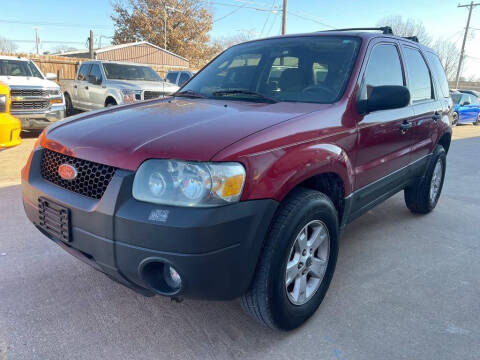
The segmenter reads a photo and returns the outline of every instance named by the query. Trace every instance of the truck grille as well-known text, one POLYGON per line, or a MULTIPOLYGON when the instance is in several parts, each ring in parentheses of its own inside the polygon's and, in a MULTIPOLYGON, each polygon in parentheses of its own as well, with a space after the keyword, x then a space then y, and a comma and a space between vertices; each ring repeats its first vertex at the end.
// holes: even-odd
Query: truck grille
POLYGON ((43 110, 48 108, 49 106, 49 101, 12 101, 11 106, 12 111, 18 110, 16 111, 37 110, 43 110))
POLYGON ((70 191, 89 197, 96 199, 100 199, 103 195, 114 174, 116 169, 113 167, 72 157, 46 149, 44 148, 41 159, 41 174, 44 179, 70 191), (77 171, 77 175, 75 179, 71 180, 65 180, 60 177, 58 173, 58 167, 63 164, 68 164, 74 167, 77 171))
POLYGON ((155 91, 145 91, 144 94, 144 100, 154 99, 157 98, 165 96, 163 92, 155 91))
POLYGON ((41 97, 45 97, 49 95, 49 91, 48 90, 36 89, 12 89, 11 91, 11 95, 12 97, 19 96, 30 96, 41 97))

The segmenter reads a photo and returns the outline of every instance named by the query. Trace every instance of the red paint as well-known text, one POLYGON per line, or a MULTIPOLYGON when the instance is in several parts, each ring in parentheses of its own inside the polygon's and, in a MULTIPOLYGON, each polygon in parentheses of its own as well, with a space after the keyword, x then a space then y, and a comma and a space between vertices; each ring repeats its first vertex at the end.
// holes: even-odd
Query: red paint
MULTIPOLYGON (((247 178, 242 199, 272 198, 280 200, 295 186, 310 177, 321 173, 334 172, 343 180, 345 195, 396 170, 426 153, 431 152, 441 135, 451 131, 448 122, 451 110, 444 110, 442 121, 424 123, 434 112, 429 108, 409 107, 388 112, 387 119, 384 111, 377 112, 364 116, 359 115, 355 105, 359 84, 371 46, 378 41, 393 41, 399 44, 400 40, 365 33, 358 35, 363 41, 355 66, 343 97, 333 104, 283 103, 271 104, 201 99, 181 99, 152 101, 80 115, 52 126, 41 141, 42 146, 76 157, 134 171, 148 158, 170 158, 197 161, 240 161, 246 168, 247 178), (397 126, 406 118, 420 124, 404 137, 397 126)), ((435 100, 435 106, 445 104, 445 100, 435 100)), ((335 33, 310 35, 313 36, 328 36, 335 33)))

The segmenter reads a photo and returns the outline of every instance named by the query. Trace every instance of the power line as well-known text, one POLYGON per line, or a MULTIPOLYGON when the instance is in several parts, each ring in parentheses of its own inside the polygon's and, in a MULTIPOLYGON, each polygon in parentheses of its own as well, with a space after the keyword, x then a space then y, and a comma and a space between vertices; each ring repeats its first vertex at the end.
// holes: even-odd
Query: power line
POLYGON ((311 21, 329 28, 333 29, 337 28, 336 27, 314 19, 309 17, 307 17, 291 11, 288 11, 289 14, 302 19, 304 20, 311 21))
POLYGON ((67 27, 88 28, 109 29, 113 28, 111 26, 101 25, 83 24, 61 23, 46 22, 42 21, 34 22, 29 22, 13 20, 5 19, 0 19, 0 23, 16 24, 25 25, 41 26, 50 27, 48 26, 55 27, 67 27))
POLYGON ((219 21, 224 19, 229 16, 232 15, 246 6, 246 5, 242 6, 241 6, 237 8, 225 15, 212 21, 212 23, 215 23, 219 21))
POLYGON ((272 1, 271 12, 269 12, 263 26, 262 25, 262 29, 260 33, 260 38, 263 35, 265 28, 272 14, 276 4, 276 0, 274 0, 272 1))

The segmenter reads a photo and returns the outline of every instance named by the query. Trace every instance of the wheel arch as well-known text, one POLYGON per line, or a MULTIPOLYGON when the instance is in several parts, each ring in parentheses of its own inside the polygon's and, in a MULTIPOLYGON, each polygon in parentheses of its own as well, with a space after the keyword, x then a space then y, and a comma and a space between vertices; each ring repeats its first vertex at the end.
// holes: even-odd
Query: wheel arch
POLYGON ((106 100, 105 98, 104 106, 107 106, 107 104, 113 104, 118 105, 119 103, 113 95, 107 95, 106 100))

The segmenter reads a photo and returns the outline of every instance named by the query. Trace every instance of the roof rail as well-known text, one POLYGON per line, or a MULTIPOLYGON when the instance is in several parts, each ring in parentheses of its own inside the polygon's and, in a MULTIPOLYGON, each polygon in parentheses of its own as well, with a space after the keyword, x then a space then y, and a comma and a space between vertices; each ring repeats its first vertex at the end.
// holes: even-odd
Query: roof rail
POLYGON ((393 35, 393 31, 391 27, 389 26, 385 26, 383 27, 375 27, 355 28, 346 28, 327 30, 322 31, 320 32, 340 31, 364 31, 371 30, 382 31, 383 34, 388 34, 393 35))
POLYGON ((402 37, 405 39, 413 41, 419 43, 419 40, 417 36, 408 36, 406 37, 402 37))

